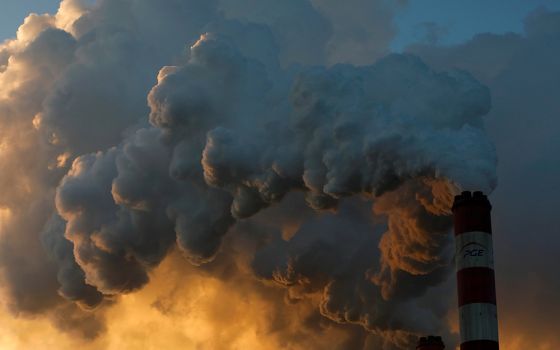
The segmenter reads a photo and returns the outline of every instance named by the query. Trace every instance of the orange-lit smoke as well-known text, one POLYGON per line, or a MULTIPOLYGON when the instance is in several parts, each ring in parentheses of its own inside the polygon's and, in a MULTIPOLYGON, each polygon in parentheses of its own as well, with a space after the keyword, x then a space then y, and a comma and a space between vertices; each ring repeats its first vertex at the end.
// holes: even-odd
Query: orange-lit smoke
POLYGON ((169 256, 151 275, 152 281, 141 291, 120 297, 114 305, 108 307, 103 313, 106 320, 106 332, 93 341, 87 341, 70 333, 62 332, 54 327, 48 317, 40 316, 33 318, 16 318, 4 311, 0 315, 3 326, 0 330, 0 348, 8 350, 37 349, 105 349, 109 350, 126 349, 240 349, 284 349, 303 350, 311 347, 334 348, 348 340, 349 332, 326 324, 320 332, 307 332, 301 320, 312 316, 316 307, 311 300, 296 305, 284 303, 281 290, 275 286, 264 287, 250 278, 235 278, 229 281, 220 280, 193 267, 176 252, 169 256))
MULTIPOLYGON (((484 134, 482 116, 491 108, 487 89, 464 72, 443 73, 432 69, 413 56, 395 55, 376 62, 364 62, 363 52, 376 57, 386 51, 370 41, 352 53, 359 41, 347 40, 340 25, 328 26, 325 21, 340 19, 335 2, 294 1, 270 15, 266 7, 248 15, 255 23, 227 18, 209 2, 102 1, 91 7, 79 0, 63 0, 56 15, 29 15, 15 37, 0 45, 0 257, 4 303, 0 317, 0 348, 5 349, 340 349, 392 349, 409 347, 418 333, 436 330, 457 337, 455 306, 440 294, 453 294, 448 285, 440 287, 450 269, 449 238, 451 201, 461 186, 495 187, 494 147, 484 134), (334 61, 367 63, 371 66, 300 67, 297 74, 283 68, 293 63, 321 64, 334 61), (306 40, 309 33, 326 33, 333 29, 332 38, 306 40), (298 26, 292 26, 293 14, 306 14, 298 26), (306 25, 308 34, 288 31, 306 25), (333 47, 348 50, 333 54, 333 47)), ((529 347, 545 350, 558 346, 557 341, 525 328, 510 315, 502 318, 505 347, 512 350, 529 347)), ((228 14, 237 13, 233 2, 222 1, 228 14)))

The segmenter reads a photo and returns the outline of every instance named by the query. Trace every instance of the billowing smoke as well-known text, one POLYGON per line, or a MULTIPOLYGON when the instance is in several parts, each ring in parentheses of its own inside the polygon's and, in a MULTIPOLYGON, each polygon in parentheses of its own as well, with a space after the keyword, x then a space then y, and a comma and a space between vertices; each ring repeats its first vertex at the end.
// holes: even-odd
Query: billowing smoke
MULTIPOLYGON (((210 275, 235 289, 235 280, 251 295, 265 295, 269 289, 271 309, 308 310, 300 322, 308 337, 333 327, 354 339, 339 348, 407 349, 416 333, 447 332, 446 307, 436 293, 448 277, 451 257, 448 250, 452 196, 462 188, 490 191, 496 186, 494 147, 485 134, 482 117, 490 110, 490 91, 463 70, 434 71, 414 55, 383 55, 394 31, 379 35, 379 43, 347 37, 349 27, 364 33, 376 32, 363 21, 350 21, 336 2, 299 0, 255 9, 251 1, 195 1, 103 0, 91 6, 76 0, 64 0, 57 15, 29 16, 16 38, 0 46, 0 160, 5 170, 2 174, 0 258, 10 308, 18 314, 46 313, 59 327, 92 338, 103 332, 102 315, 125 295, 146 287, 158 266, 178 249, 185 259, 172 259, 176 264, 189 263, 198 268, 177 266, 177 270, 210 275), (64 324, 61 312, 72 316, 64 324)), ((293 348, 315 346, 281 325, 298 317, 277 311, 278 320, 269 321, 268 332, 285 333, 293 348)), ((383 1, 368 3, 366 8, 388 14, 394 11, 383 1)))

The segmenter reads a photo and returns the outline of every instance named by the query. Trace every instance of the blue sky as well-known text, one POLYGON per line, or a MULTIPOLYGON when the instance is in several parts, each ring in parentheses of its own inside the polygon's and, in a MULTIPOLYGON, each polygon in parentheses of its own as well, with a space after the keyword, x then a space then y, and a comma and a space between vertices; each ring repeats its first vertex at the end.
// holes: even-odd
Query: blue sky
MULTIPOLYGON (((396 20, 399 32, 391 46, 393 50, 399 51, 407 45, 414 42, 435 40, 443 44, 452 44, 464 41, 477 33, 484 32, 504 33, 510 31, 521 32, 523 27, 523 19, 528 13, 541 6, 551 9, 560 9, 560 1, 556 0, 470 0, 466 1, 452 0, 410 0, 408 5, 397 15, 396 20)), ((0 7, 0 41, 14 36, 18 26, 30 12, 44 13, 57 11, 59 0, 2 0, 0 7)))
POLYGON ((556 0, 470 0, 466 1, 452 0, 410 0, 408 6, 397 15, 396 21, 399 32, 392 45, 393 49, 398 51, 412 42, 426 39, 426 27, 432 27, 440 36, 438 42, 442 44, 454 44, 462 42, 470 38, 475 34, 483 32, 503 33, 508 32, 521 32, 523 28, 523 21, 527 14, 540 7, 546 7, 552 10, 560 10, 560 1, 556 0))
POLYGON ((59 2, 58 0, 0 0, 0 40, 2 40, 15 36, 17 29, 27 15, 32 12, 41 13, 49 12, 51 13, 57 10, 59 2))

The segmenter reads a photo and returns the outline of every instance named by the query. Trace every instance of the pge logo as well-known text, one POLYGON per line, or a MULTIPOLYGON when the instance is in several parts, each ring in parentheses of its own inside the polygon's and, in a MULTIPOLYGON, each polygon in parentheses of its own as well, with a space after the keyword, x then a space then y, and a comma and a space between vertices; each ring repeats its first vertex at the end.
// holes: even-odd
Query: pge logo
POLYGON ((486 251, 486 247, 478 243, 474 242, 470 242, 465 245, 461 248, 461 253, 462 251, 463 258, 472 257, 480 257, 484 256, 486 251))

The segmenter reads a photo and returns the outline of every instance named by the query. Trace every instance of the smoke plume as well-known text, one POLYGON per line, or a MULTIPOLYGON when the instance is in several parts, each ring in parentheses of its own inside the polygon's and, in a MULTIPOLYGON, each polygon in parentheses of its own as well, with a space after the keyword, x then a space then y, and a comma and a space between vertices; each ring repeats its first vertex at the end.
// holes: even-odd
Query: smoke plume
MULTIPOLYGON (((496 185, 496 158, 494 146, 485 133, 483 118, 491 109, 489 90, 464 70, 435 71, 411 53, 383 56, 395 30, 377 31, 364 20, 352 21, 356 14, 341 11, 337 2, 300 0, 283 3, 240 1, 198 1, 102 0, 92 5, 76 0, 64 0, 56 15, 30 15, 18 31, 17 37, 0 45, 0 160, 3 164, 1 209, 0 264, 9 307, 14 313, 46 315, 59 328, 92 339, 104 331, 104 318, 115 308, 126 307, 126 296, 178 278, 176 289, 197 300, 196 283, 210 283, 220 296, 234 291, 229 300, 242 304, 241 294, 249 295, 273 315, 255 327, 270 340, 269 346, 298 349, 325 348, 324 339, 338 339, 338 349, 406 349, 420 332, 448 332, 445 304, 437 294, 447 280, 451 257, 448 250, 452 196, 462 189, 493 190, 496 185), (376 42, 347 37, 352 32, 376 33, 376 42)), ((179 299, 172 288, 165 288, 169 301, 158 297, 151 305, 165 316, 179 299)), ((395 10, 382 1, 367 3, 368 11, 389 15, 395 10)), ((228 308, 226 296, 205 303, 208 310, 228 308)), ((212 322, 226 328, 217 315, 212 322)), ((229 317, 246 311, 228 310, 229 317)))

